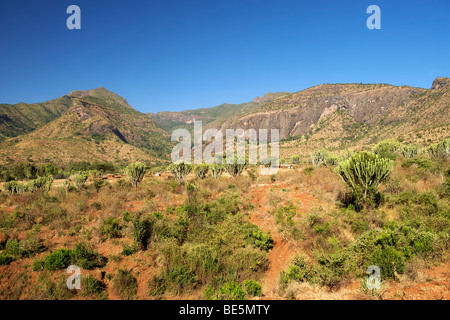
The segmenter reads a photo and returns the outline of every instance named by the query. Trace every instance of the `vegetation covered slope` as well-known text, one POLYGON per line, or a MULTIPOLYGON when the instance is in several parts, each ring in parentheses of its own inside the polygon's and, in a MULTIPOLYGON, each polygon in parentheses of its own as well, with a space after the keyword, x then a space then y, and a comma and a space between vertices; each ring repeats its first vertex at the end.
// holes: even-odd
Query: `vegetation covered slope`
POLYGON ((66 101, 68 108, 64 112, 54 119, 45 123, 31 132, 5 141, 0 146, 1 163, 28 159, 37 162, 51 161, 59 163, 84 160, 88 161, 97 160, 117 162, 123 161, 142 160, 150 161, 155 158, 165 158, 170 151, 171 144, 168 139, 168 135, 146 115, 135 110, 127 104, 126 100, 103 88, 83 92, 74 92, 60 99, 66 101))

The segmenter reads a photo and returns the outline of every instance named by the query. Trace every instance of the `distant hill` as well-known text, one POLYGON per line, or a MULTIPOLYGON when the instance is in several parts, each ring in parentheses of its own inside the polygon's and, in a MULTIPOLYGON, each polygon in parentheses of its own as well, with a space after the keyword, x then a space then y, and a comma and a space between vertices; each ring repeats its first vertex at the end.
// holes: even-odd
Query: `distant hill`
POLYGON ((449 136, 450 114, 450 78, 437 78, 430 89, 417 88, 406 86, 395 86, 384 84, 324 84, 274 99, 263 104, 237 119, 228 119, 219 127, 223 130, 228 128, 259 129, 263 128, 267 129, 276 128, 280 129, 280 138, 287 140, 282 145, 285 154, 306 152, 323 147, 335 149, 359 146, 369 146, 383 139, 392 138, 398 138, 407 142, 415 142, 423 144, 428 144, 449 136))
POLYGON ((202 108, 177 112, 170 112, 166 111, 155 113, 146 113, 149 116, 165 130, 169 133, 178 128, 184 128, 192 130, 194 121, 202 121, 204 129, 219 126, 228 119, 237 119, 257 108, 266 102, 288 94, 287 92, 279 92, 277 93, 268 93, 262 97, 256 97, 253 101, 239 104, 231 104, 225 103, 218 106, 207 108, 202 108))
POLYGON ((6 105, 0 110, 1 114, 7 115, 9 121, 4 124, 6 136, 16 137, 3 141, 0 145, 0 154, 2 163, 20 160, 29 160, 39 162, 48 161, 57 162, 82 161, 111 161, 115 162, 140 160, 150 162, 157 159, 166 158, 171 149, 171 144, 168 134, 157 125, 152 119, 129 106, 125 99, 103 88, 99 88, 88 91, 74 91, 63 97, 41 104, 20 104, 21 110, 16 106, 6 105), (50 106, 51 113, 45 107, 50 106))

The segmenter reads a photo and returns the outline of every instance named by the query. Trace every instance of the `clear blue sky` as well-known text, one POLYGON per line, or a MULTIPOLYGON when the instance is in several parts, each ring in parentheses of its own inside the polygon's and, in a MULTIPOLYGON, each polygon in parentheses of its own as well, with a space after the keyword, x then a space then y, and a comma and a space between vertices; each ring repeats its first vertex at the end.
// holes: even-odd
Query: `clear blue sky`
POLYGON ((338 1, 264 0, 161 0, 157 1, 113 0, 102 1, 84 0, 52 0, 38 1, 0 0, 0 103, 41 102, 55 98, 74 90, 85 90, 102 86, 126 98, 131 105, 142 112, 172 111, 219 105, 224 102, 233 103, 246 102, 267 92, 284 91, 295 92, 317 84, 357 82, 416 86, 429 88, 434 78, 440 76, 450 76, 450 0, 342 0, 338 1), (68 30, 66 9, 71 3, 81 7, 82 30, 68 30), (366 28, 367 8, 371 3, 381 7, 381 30, 370 30, 366 28))

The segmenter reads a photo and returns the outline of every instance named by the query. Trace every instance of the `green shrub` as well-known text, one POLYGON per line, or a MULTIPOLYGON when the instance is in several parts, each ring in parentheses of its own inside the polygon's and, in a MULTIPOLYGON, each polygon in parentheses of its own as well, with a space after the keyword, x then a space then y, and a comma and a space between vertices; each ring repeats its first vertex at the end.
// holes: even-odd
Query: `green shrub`
POLYGON ((243 284, 244 288, 244 289, 249 296, 261 296, 262 294, 262 289, 261 284, 256 281, 252 280, 244 280, 243 284))
POLYGON ((153 225, 152 220, 151 222, 149 218, 135 218, 133 222, 132 232, 133 234, 133 238, 137 247, 138 247, 142 250, 146 250, 152 233, 152 227, 153 225))
POLYGON ((245 300, 246 298, 246 293, 237 282, 231 281, 233 282, 228 282, 224 284, 219 288, 218 293, 218 300, 245 300))
POLYGON ((100 228, 102 236, 104 236, 109 239, 121 237, 120 226, 117 220, 117 219, 110 217, 102 222, 102 224, 100 228))
POLYGON ((118 269, 112 280, 112 288, 123 297, 128 300, 133 299, 137 292, 137 281, 135 277, 128 271, 120 269, 118 269))
POLYGON ((319 167, 322 164, 326 162, 330 157, 331 156, 329 152, 325 149, 320 149, 322 150, 318 150, 311 154, 309 160, 307 161, 315 167, 319 167))
POLYGON ((90 275, 86 275, 88 276, 82 276, 81 279, 81 288, 84 296, 85 295, 94 295, 98 296, 101 295, 105 288, 105 286, 103 283, 92 276, 90 275))
POLYGON ((87 176, 84 174, 76 174, 72 179, 73 182, 76 189, 79 190, 85 183, 87 179, 87 176))
POLYGON ((72 254, 71 250, 65 249, 59 249, 52 253, 47 256, 45 260, 43 265, 45 269, 50 271, 67 268, 71 263, 71 254, 72 254))
POLYGON ((376 155, 380 156, 382 158, 386 158, 391 160, 395 160, 398 156, 402 155, 402 150, 403 152, 404 147, 402 143, 396 140, 392 139, 387 139, 389 140, 384 140, 380 142, 372 148, 372 152, 376 155))
POLYGON ((407 144, 409 145, 405 145, 402 150, 402 154, 404 158, 413 158, 419 155, 421 151, 421 150, 420 146, 413 144, 407 144))
POLYGON ((190 164, 186 164, 183 162, 179 162, 181 163, 174 163, 169 166, 168 169, 171 173, 175 179, 180 185, 183 184, 185 179, 192 169, 192 167, 190 164))

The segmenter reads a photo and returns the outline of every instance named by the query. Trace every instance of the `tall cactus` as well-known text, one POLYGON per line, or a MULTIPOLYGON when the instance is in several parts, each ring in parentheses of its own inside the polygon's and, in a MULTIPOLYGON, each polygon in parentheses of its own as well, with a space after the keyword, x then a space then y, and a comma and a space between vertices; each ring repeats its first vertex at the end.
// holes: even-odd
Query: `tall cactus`
POLYGON ((404 147, 402 143, 396 140, 392 139, 388 139, 380 142, 371 149, 374 154, 384 158, 388 158, 392 160, 395 160, 398 156, 402 154, 403 147, 404 147))
POLYGON ((175 179, 180 185, 183 184, 185 179, 192 169, 192 166, 183 162, 179 162, 181 163, 174 163, 170 165, 168 169, 172 174, 175 179))
POLYGON ((412 158, 420 154, 421 151, 420 146, 413 144, 408 144, 403 147, 402 152, 403 157, 408 158, 412 158))
POLYGON ((225 170, 234 178, 235 178, 241 174, 244 169, 246 165, 245 163, 238 163, 237 159, 235 157, 234 163, 224 165, 225 170))
POLYGON ((450 138, 447 138, 437 143, 430 145, 425 151, 428 157, 433 158, 447 157, 450 156, 450 138))
POLYGON ((220 178, 222 174, 224 169, 223 165, 219 164, 213 164, 211 165, 210 166, 210 170, 212 175, 214 179, 218 179, 220 178))
POLYGON ((195 165, 194 169, 194 173, 197 179, 205 179, 207 174, 209 170, 209 165, 207 164, 197 164, 199 165, 195 165))
POLYGON ((379 187, 386 179, 392 170, 393 169, 394 161, 386 158, 382 158, 377 155, 370 154, 370 153, 363 152, 354 154, 349 160, 341 162, 337 168, 337 170, 345 183, 350 187, 357 198, 362 197, 363 203, 367 204, 368 197, 372 197, 377 192, 379 187))
POLYGON ((138 184, 142 181, 146 171, 146 166, 145 164, 140 162, 135 162, 137 163, 132 163, 128 165, 125 169, 125 173, 126 173, 128 179, 132 185, 133 187, 137 188, 138 184))

